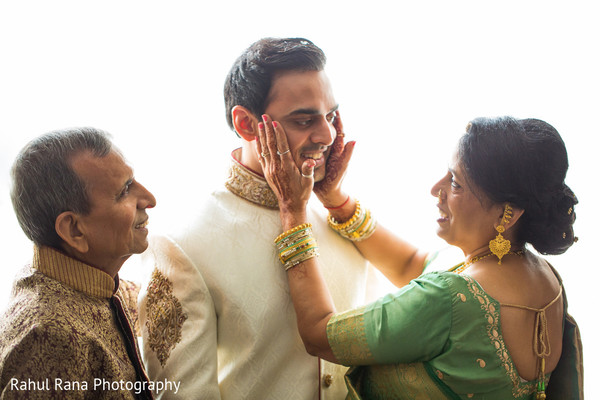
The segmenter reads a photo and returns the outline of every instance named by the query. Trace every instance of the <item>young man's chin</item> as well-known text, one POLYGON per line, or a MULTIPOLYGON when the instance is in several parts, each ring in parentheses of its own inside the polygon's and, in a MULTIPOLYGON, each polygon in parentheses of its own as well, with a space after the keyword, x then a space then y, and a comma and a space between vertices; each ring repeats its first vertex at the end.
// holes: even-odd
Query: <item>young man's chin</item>
POLYGON ((325 177, 326 173, 326 171, 325 167, 321 167, 323 168, 315 169, 314 174, 314 183, 322 181, 325 177))

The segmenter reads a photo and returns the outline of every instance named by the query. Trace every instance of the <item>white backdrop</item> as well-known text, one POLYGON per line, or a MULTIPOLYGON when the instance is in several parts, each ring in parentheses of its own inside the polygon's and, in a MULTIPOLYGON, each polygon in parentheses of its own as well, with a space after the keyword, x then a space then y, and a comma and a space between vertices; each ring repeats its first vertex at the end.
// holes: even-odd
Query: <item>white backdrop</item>
MULTIPOLYGON (((386 225, 420 246, 437 249, 444 244, 435 237, 437 210, 429 189, 445 172, 453 147, 468 121, 479 116, 508 115, 546 119, 560 131, 569 151, 571 167, 566 181, 578 196, 576 232, 581 239, 567 254, 550 259, 563 275, 572 313, 582 327, 587 377, 593 377, 599 368, 593 363, 600 355, 593 324, 598 263, 592 250, 600 235, 592 226, 592 204, 600 195, 596 179, 600 169, 591 162, 597 155, 600 78, 598 13, 592 1, 397 1, 230 1, 224 2, 162 1, 0 1, 0 243, 4 269, 0 290, 0 309, 5 307, 13 274, 30 256, 31 246, 18 227, 8 198, 9 168, 17 152, 30 139, 53 129, 85 125, 108 130, 136 169, 137 178, 157 195, 158 207, 150 212, 152 232, 174 228, 211 188, 222 183, 230 151, 239 144, 226 125, 222 96, 224 78, 235 58, 251 43, 262 36, 302 36, 311 39, 328 54, 328 70, 349 137, 358 141, 346 189, 371 207, 386 225)), ((126 265, 122 273, 135 276, 135 271, 126 265)))

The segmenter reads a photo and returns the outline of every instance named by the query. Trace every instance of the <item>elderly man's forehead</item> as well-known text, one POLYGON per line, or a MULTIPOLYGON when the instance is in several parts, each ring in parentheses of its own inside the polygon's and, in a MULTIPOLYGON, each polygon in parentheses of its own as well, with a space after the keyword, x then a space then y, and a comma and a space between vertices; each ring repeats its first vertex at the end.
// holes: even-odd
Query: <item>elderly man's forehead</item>
POLYGON ((105 178, 123 175, 133 175, 133 170, 120 151, 113 147, 107 155, 103 156, 96 156, 93 152, 88 150, 77 153, 71 158, 70 163, 75 172, 82 178, 87 179, 92 177, 97 178, 105 178))
POLYGON ((126 157, 122 151, 117 147, 113 144, 111 147, 111 152, 113 152, 119 156, 123 161, 124 163, 129 165, 129 163, 126 157))
POLYGON ((113 144, 111 144, 110 149, 106 154, 100 154, 96 153, 94 149, 84 149, 76 152, 71 155, 69 160, 70 164, 83 159, 103 159, 112 156, 112 157, 116 156, 121 159, 122 159, 124 163, 128 163, 126 158, 123 152, 117 147, 113 144))

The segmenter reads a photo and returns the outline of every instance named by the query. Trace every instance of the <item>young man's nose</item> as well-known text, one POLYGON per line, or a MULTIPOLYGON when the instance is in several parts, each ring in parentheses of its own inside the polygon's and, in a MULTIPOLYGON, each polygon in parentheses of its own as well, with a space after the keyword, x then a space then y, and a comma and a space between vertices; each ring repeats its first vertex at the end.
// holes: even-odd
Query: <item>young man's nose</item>
POLYGON ((336 135, 336 131, 332 124, 327 121, 327 119, 323 117, 315 127, 315 130, 311 134, 311 139, 313 143, 317 143, 329 146, 332 144, 335 139, 336 135))

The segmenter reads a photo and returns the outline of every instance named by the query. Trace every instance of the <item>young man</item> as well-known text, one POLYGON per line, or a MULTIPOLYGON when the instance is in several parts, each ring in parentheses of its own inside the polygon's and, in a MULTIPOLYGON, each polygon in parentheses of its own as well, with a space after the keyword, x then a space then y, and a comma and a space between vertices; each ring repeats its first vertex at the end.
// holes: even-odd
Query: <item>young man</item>
MULTIPOLYGON (((334 123, 338 106, 324 70, 325 57, 322 51, 307 39, 277 39, 267 38, 254 43, 235 62, 225 82, 226 115, 229 125, 242 139, 242 148, 233 151, 229 176, 223 189, 215 191, 196 215, 190 216, 188 225, 170 237, 157 238, 151 241, 152 264, 156 266, 146 292, 140 300, 140 314, 144 339, 144 360, 153 379, 181 380, 180 398, 225 399, 344 399, 347 392, 343 377, 345 368, 326 363, 307 354, 299 336, 284 269, 274 250, 273 239, 282 232, 277 200, 263 177, 255 144, 263 113, 284 125, 293 158, 299 166, 306 159, 316 160, 315 178, 318 182, 326 177, 328 155, 337 133, 334 123)), ((327 225, 323 207, 312 211, 313 229, 320 243, 328 243, 321 255, 324 272, 338 309, 345 309, 365 302, 368 271, 366 262, 352 244, 338 236, 327 225)), ((317 193, 324 205, 340 205, 345 199, 328 199, 326 190, 317 193)), ((169 392, 163 398, 175 398, 169 392)))
POLYGON ((154 196, 135 180, 132 170, 104 132, 91 128, 82 128, 51 132, 30 142, 19 154, 12 168, 13 185, 11 196, 18 220, 25 233, 34 243, 33 261, 17 277, 7 312, 0 318, 0 398, 5 399, 78 399, 82 398, 115 399, 152 399, 151 387, 141 362, 127 308, 132 292, 125 282, 120 283, 118 272, 125 261, 133 254, 144 252, 148 245, 147 209, 155 206, 154 196))

